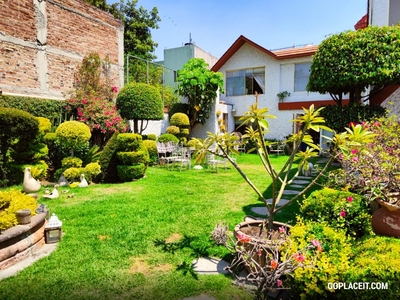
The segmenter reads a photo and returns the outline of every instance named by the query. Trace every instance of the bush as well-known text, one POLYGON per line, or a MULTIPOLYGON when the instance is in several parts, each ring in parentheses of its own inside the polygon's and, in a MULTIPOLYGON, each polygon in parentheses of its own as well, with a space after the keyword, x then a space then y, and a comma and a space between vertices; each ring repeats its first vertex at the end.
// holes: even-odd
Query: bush
POLYGON ((158 156, 157 145, 155 141, 156 140, 144 140, 143 143, 147 150, 149 154, 149 160, 150 165, 152 165, 156 164, 158 160, 158 156))
POLYGON ((102 172, 102 176, 101 181, 108 183, 114 183, 119 181, 118 173, 117 168, 118 163, 118 159, 116 155, 118 148, 118 140, 117 140, 119 133, 115 132, 109 140, 102 151, 99 159, 99 163, 101 167, 102 172))
POLYGON ((179 139, 175 136, 171 134, 161 134, 158 138, 158 142, 163 143, 170 142, 179 143, 179 139))
POLYGON ((118 174, 120 178, 123 182, 128 182, 133 180, 136 179, 142 178, 145 173, 146 167, 146 165, 142 163, 133 166, 131 165, 119 165, 117 166, 118 172, 118 174))
POLYGON ((73 151, 80 146, 87 144, 91 136, 90 130, 88 126, 81 122, 75 121, 66 121, 58 126, 56 130, 56 134, 58 142, 73 151))
POLYGON ((166 133, 169 134, 171 134, 175 136, 178 136, 180 132, 180 131, 179 127, 172 125, 170 127, 169 125, 166 129, 166 133))
POLYGON ((170 119, 170 124, 179 127, 189 127, 190 125, 189 117, 184 113, 176 113, 172 115, 170 119))
MULTIPOLYGON (((296 253, 297 249, 304 249, 310 242, 319 243, 321 248, 321 253, 317 256, 313 267, 309 268, 299 268, 295 270, 293 277, 288 279, 292 288, 290 292, 294 299, 320 299, 329 298, 335 290, 329 290, 328 283, 340 282, 340 274, 344 273, 349 267, 349 260, 352 252, 350 238, 346 236, 345 232, 329 226, 323 223, 311 222, 306 223, 299 218, 297 224, 291 228, 290 234, 292 242, 291 247, 293 247, 293 253, 296 253)), ((304 255, 305 259, 304 264, 306 265, 310 264, 308 256, 304 255)))
POLYGON ((83 172, 83 168, 71 167, 66 169, 65 169, 63 173, 65 178, 70 182, 75 182, 80 181, 80 177, 83 172))
POLYGON ((14 226, 18 224, 16 216, 16 211, 23 209, 27 209, 31 210, 31 214, 32 216, 36 214, 37 203, 35 198, 27 195, 19 191, 12 190, 8 191, 0 191, 0 231, 3 231, 14 226))
POLYGON ((24 171, 26 167, 30 167, 31 169, 31 174, 33 178, 41 180, 47 178, 48 174, 48 168, 49 168, 45 161, 41 160, 33 164, 22 164, 10 163, 9 166, 9 173, 10 171, 8 178, 11 184, 21 184, 23 181, 24 175, 24 171))
POLYGON ((89 183, 94 180, 97 176, 101 174, 101 168, 98 162, 94 162, 87 164, 83 169, 83 173, 85 174, 85 178, 89 183))
POLYGON ((157 139, 156 135, 154 134, 149 134, 145 135, 142 135, 142 139, 143 141, 145 140, 149 140, 156 141, 157 139))
POLYGON ((149 154, 147 150, 148 149, 145 149, 141 151, 123 152, 117 152, 117 156, 120 162, 124 165, 134 165, 140 163, 148 163, 149 161, 149 154))
POLYGON ((369 211, 368 201, 362 196, 346 191, 340 191, 328 188, 323 188, 325 189, 315 191, 309 195, 309 197, 304 200, 300 206, 300 212, 305 221, 312 221, 324 223, 328 223, 331 227, 345 230, 346 233, 353 237, 360 237, 371 232, 371 218, 369 211))
POLYGON ((64 168, 68 168, 73 167, 78 168, 82 167, 82 160, 80 158, 76 157, 67 157, 63 159, 62 160, 62 167, 64 168))
POLYGON ((118 145, 118 150, 125 151, 136 151, 142 144, 142 139, 141 135, 132 133, 122 133, 117 136, 118 145))
POLYGON ((358 289, 338 290, 335 294, 335 299, 360 299, 364 300, 375 299, 400 299, 400 261, 397 254, 400 253, 400 239, 372 235, 374 236, 367 236, 357 241, 354 247, 354 254, 349 267, 341 276, 340 282, 352 283, 359 282, 367 283, 378 282, 387 283, 389 289, 376 290, 378 289, 358 289))

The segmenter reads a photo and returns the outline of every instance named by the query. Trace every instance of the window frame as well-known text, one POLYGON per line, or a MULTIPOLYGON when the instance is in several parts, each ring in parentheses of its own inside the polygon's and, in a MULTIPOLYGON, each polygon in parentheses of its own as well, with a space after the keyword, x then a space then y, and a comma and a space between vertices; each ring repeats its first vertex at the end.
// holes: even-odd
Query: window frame
POLYGON ((226 96, 232 97, 235 96, 241 96, 254 95, 255 90, 260 94, 265 94, 265 80, 266 76, 265 72, 266 68, 265 66, 260 66, 258 67, 247 68, 225 71, 225 76, 226 80, 225 85, 226 96), (263 78, 264 92, 262 87, 258 84, 253 74, 262 74, 263 78), (254 87, 255 80, 258 87, 254 87), (249 87, 251 89, 249 92, 249 87), (262 69, 262 72, 259 70, 262 69))

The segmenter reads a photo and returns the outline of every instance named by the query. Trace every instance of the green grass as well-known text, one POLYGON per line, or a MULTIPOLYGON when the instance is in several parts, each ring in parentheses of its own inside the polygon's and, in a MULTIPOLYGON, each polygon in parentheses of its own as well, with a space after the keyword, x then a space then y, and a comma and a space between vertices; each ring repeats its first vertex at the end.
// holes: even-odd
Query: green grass
MULTIPOLYGON (((61 194, 60 198, 48 201, 39 200, 39 203, 46 203, 51 213, 55 213, 63 222, 64 235, 55 252, 32 265, 13 277, 2 280, 0 286, 0 299, 175 299, 180 299, 205 293, 218 299, 251 299, 250 295, 234 286, 231 277, 220 275, 201 275, 197 279, 190 274, 190 268, 186 268, 195 257, 201 255, 214 255, 223 256, 227 252, 221 247, 213 247, 208 237, 217 222, 227 223, 231 229, 249 213, 252 206, 263 205, 257 201, 257 196, 232 167, 217 173, 210 170, 170 170, 156 166, 148 169, 145 178, 130 183, 93 185, 84 189, 69 189, 75 194, 74 198, 67 198, 66 194, 61 194), (181 239, 185 242, 164 243, 181 239)), ((256 155, 244 154, 238 157, 238 162, 257 185, 268 189, 270 183, 256 155)), ((298 207, 294 204, 276 217, 281 221, 293 220, 298 207)), ((281 155, 273 158, 274 165, 282 165, 286 158, 281 155)))

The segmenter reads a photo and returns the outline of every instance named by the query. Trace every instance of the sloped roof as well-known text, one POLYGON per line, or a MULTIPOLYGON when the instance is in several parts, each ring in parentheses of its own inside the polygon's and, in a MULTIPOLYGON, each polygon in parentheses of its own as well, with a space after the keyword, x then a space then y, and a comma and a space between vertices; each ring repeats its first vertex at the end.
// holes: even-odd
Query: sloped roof
POLYGON ((271 57, 277 60, 280 60, 293 58, 311 56, 316 52, 318 46, 314 45, 295 48, 291 48, 273 51, 267 49, 250 40, 242 35, 230 46, 230 47, 214 65, 211 69, 213 71, 218 71, 238 50, 246 43, 247 43, 257 49, 271 57))

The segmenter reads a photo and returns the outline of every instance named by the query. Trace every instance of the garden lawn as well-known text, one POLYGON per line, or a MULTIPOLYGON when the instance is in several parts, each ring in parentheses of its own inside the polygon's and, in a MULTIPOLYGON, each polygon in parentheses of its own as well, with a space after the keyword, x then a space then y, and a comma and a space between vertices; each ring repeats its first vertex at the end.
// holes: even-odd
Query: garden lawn
MULTIPOLYGON (((38 203, 45 203, 52 213, 56 213, 63 223, 64 236, 57 248, 51 255, 40 260, 13 277, 2 280, 0 286, 0 299, 146 299, 180 299, 205 293, 218 299, 252 299, 249 294, 233 285, 231 277, 222 275, 199 275, 197 279, 190 266, 195 257, 208 255, 221 257, 227 254, 225 248, 213 246, 209 238, 210 233, 218 222, 224 222, 232 229, 245 215, 250 213, 250 207, 261 204, 256 195, 232 166, 225 170, 221 168, 218 173, 211 170, 169 170, 158 166, 148 168, 145 178, 133 182, 121 184, 103 184, 93 185, 83 189, 70 189, 68 194, 60 193, 60 198, 53 200, 39 199, 38 203), (76 194, 72 199, 66 196, 72 193, 76 194)), ((238 162, 258 186, 265 186, 266 191, 270 181, 256 155, 243 154, 238 157, 238 162)), ((282 165, 287 158, 283 156, 272 157, 274 165, 282 165)), ((294 210, 287 218, 293 218, 294 210)), ((40 195, 45 190, 43 186, 40 195)))

